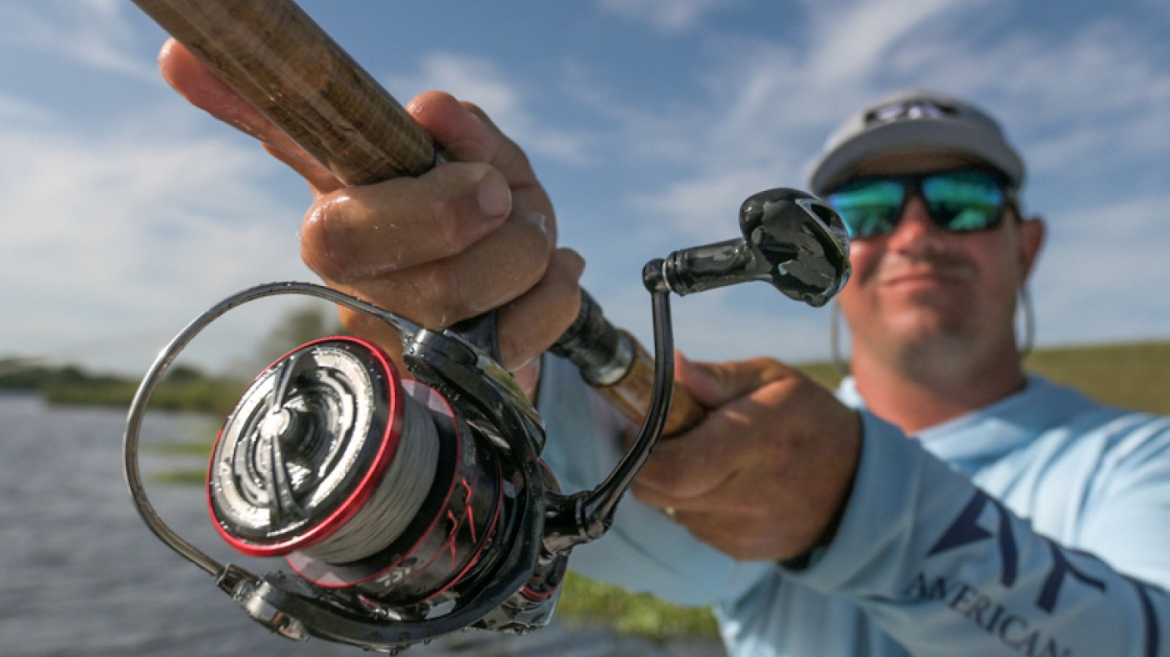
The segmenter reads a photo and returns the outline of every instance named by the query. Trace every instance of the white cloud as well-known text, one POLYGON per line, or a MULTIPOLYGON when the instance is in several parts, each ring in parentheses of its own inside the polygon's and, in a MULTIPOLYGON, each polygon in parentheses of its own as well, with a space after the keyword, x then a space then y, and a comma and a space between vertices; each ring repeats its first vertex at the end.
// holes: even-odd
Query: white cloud
POLYGON ((809 49, 802 68, 808 77, 806 81, 824 90, 867 82, 878 71, 883 68, 891 50, 932 20, 947 12, 961 11, 973 2, 959 3, 944 0, 869 0, 859 3, 843 3, 833 2, 812 4, 809 26, 810 34, 804 45, 809 49))
POLYGON ((668 162, 694 162, 693 170, 665 187, 637 193, 629 200, 634 210, 668 218, 670 225, 697 239, 711 239, 719 224, 711 219, 727 215, 733 223, 735 211, 747 194, 777 186, 803 187, 806 162, 830 130, 848 112, 874 96, 886 59, 926 24, 944 23, 948 11, 956 12, 954 3, 926 0, 909 3, 886 0, 870 0, 863 3, 809 3, 804 18, 808 25, 799 40, 747 40, 738 35, 712 35, 712 49, 722 57, 697 80, 707 92, 707 104, 674 109, 668 105, 655 112, 613 111, 612 117, 626 121, 626 136, 632 152, 658 156, 668 162))
MULTIPOLYGON (((56 357, 80 344, 119 342, 118 336, 172 333, 219 297, 248 285, 280 278, 307 278, 307 271, 299 264, 296 234, 303 208, 274 197, 265 175, 277 168, 262 151, 222 139, 143 138, 152 131, 139 129, 134 140, 116 132, 84 139, 9 124, 0 134, 0 149, 23 156, 0 161, 0 194, 5 200, 0 221, 6 236, 0 243, 0 279, 9 282, 0 294, 0 307, 24 309, 20 316, 5 319, 2 341, 5 351, 12 349, 56 357)), ((123 339, 138 350, 129 368, 142 368, 143 344, 123 339)), ((238 342, 218 345, 220 362, 241 346, 238 342)), ((152 341, 160 348, 164 341, 160 336, 152 341)))
POLYGON ((504 132, 524 147, 527 152, 541 155, 562 163, 581 164, 590 160, 585 136, 544 124, 525 106, 530 100, 520 86, 507 78, 495 63, 485 58, 436 51, 424 57, 420 72, 414 77, 394 76, 386 86, 394 94, 396 89, 411 89, 416 93, 436 89, 446 91, 461 99, 472 100, 483 109, 504 132))
POLYGON ((98 70, 157 82, 158 76, 153 60, 144 61, 133 48, 140 36, 128 17, 138 9, 121 0, 39 0, 36 4, 17 0, 0 1, 0 40, 10 47, 34 50, 53 56, 65 57, 98 70))
POLYGON ((1035 171, 1067 170, 1072 161, 1099 172, 1114 163, 1163 152, 1170 148, 1170 121, 1165 110, 1170 104, 1170 74, 1162 62, 1165 49, 1155 32, 1111 17, 1064 35, 1043 35, 1032 32, 1006 32, 1001 41, 990 44, 976 42, 908 44, 901 52, 905 73, 958 94, 983 99, 1007 127, 1010 135, 1023 149, 1030 168, 1035 171))
MULTIPOLYGON (((670 217, 670 222, 647 224, 645 231, 668 232, 676 239, 680 234, 698 242, 713 242, 738 237, 738 208, 747 197, 757 192, 779 186, 777 182, 788 177, 760 168, 748 168, 721 175, 717 174, 678 183, 667 189, 655 193, 635 196, 631 203, 643 213, 670 217)), ((654 237, 648 233, 644 237, 654 237)))
POLYGON ((709 14, 732 3, 727 0, 600 0, 598 6, 602 11, 612 13, 628 20, 642 21, 659 30, 666 32, 684 31, 697 25, 709 14))
POLYGON ((1167 336, 1166 321, 1170 313, 1170 292, 1167 287, 1166 251, 1170 242, 1170 226, 1166 226, 1165 211, 1170 195, 1163 194, 1131 199, 1113 198, 1103 200, 1100 205, 1052 218, 1049 222, 1050 232, 1055 234, 1052 247, 1042 254, 1034 286, 1040 336, 1046 340, 1064 343, 1108 339, 1134 339, 1167 336))
MULTIPOLYGON (((534 81, 562 92, 569 85, 606 128, 620 126, 619 134, 592 134, 543 112, 541 96, 502 62, 442 51, 427 56, 415 74, 390 80, 395 95, 440 88, 477 102, 528 151, 568 170, 621 157, 623 175, 650 172, 640 185, 616 186, 605 191, 625 194, 630 211, 596 219, 596 232, 618 231, 648 245, 709 242, 734 237, 737 207, 747 195, 770 186, 802 186, 805 164, 832 128, 863 103, 898 86, 929 86, 976 99, 1000 117, 1038 175, 1028 203, 1052 218, 1052 241, 1041 262, 1035 289, 1042 341, 1067 336, 1082 339, 1155 330, 1170 314, 1160 295, 1164 253, 1170 246, 1157 211, 1170 203, 1162 192, 1151 193, 1170 149, 1170 72, 1157 26, 1134 25, 1126 13, 1058 32, 1019 18, 1020 6, 1002 0, 812 1, 785 8, 797 24, 778 37, 723 32, 732 22, 707 20, 730 4, 713 0, 678 3, 603 1, 602 9, 662 30, 684 31, 704 63, 683 93, 624 100, 610 91, 612 70, 592 71, 586 59, 571 80, 534 81), (1136 162, 1153 164, 1146 183, 1130 182, 1124 204, 1105 177, 1136 162), (1072 207, 1066 192, 1093 194, 1105 200, 1091 212, 1072 207), (1085 319, 1086 298, 1098 311, 1085 319), (1141 217, 1143 228, 1122 228, 1141 217)), ((17 335, 37 341, 43 351, 109 335, 153 335, 154 327, 176 327, 216 298, 249 284, 286 277, 310 278, 296 258, 295 231, 307 200, 278 198, 264 172, 275 171, 263 153, 228 139, 189 139, 159 117, 128 117, 126 126, 83 137, 54 128, 65 111, 0 96, 0 149, 30 156, 0 163, 1 224, 0 279, 9 282, 0 306, 27 309, 5 320, 1 348, 17 335), (141 314, 126 327, 114 314, 141 314)), ((747 289, 678 300, 679 346, 705 356, 772 352, 799 360, 822 355, 827 312, 808 310, 757 285, 747 289)), ((0 36, 9 48, 47 48, 106 73, 155 80, 154 60, 130 49, 143 33, 132 6, 119 0, 53 0, 37 4, 0 0, 0 36)), ((649 322, 645 294, 617 267, 596 267, 586 282, 618 322, 636 328, 649 322)), ((589 216, 589 208, 562 208, 563 216, 589 216)), ((556 70, 572 69, 558 58, 556 70)))
POLYGON ((42 106, 17 98, 13 98, 0 95, 0 121, 7 123, 34 123, 44 126, 51 124, 57 113, 51 108, 42 106))

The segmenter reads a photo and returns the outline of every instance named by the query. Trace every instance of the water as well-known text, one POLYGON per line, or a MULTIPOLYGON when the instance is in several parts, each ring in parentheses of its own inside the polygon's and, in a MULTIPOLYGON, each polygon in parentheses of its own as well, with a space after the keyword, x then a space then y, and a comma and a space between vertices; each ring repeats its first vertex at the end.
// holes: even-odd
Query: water
MULTIPOLYGON (((125 414, 116 410, 49 407, 34 396, 0 395, 0 656, 193 656, 279 655, 293 657, 367 654, 358 649, 313 639, 300 644, 274 635, 249 619, 233 600, 214 586, 211 577, 170 550, 149 532, 133 508, 122 474, 121 445, 125 414)), ((151 500, 163 519, 180 535, 219 561, 238 563, 259 574, 280 566, 273 563, 242 559, 223 544, 209 522, 201 487, 153 483, 156 473, 204 469, 204 456, 168 456, 151 448, 162 442, 199 440, 215 434, 217 420, 197 415, 151 413, 143 426, 141 464, 151 500)), ((475 630, 406 651, 406 657, 541 655, 592 657, 627 655, 715 657, 723 653, 717 645, 697 640, 660 646, 594 629, 571 630, 555 624, 522 638, 475 630)))

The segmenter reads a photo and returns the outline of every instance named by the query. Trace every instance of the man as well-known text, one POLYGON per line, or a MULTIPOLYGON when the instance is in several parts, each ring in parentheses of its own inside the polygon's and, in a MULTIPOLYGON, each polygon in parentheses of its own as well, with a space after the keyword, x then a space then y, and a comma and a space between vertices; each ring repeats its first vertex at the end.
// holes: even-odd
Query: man
MULTIPOLYGON (((919 92, 881 102, 843 127, 813 171, 812 187, 838 205, 854 233, 854 278, 839 300, 852 332, 854 376, 840 392, 849 407, 799 374, 770 359, 718 364, 679 363, 678 378, 709 410, 703 424, 659 446, 605 540, 576 549, 572 563, 586 573, 688 604, 717 603, 728 648, 735 655, 1170 655, 1170 599, 1161 589, 1170 580, 1170 422, 1103 408, 1074 393, 1023 375, 1011 330, 1015 299, 1033 265, 1044 233, 1039 219, 1021 219, 1015 198, 1024 169, 993 121, 964 102, 919 92)), ((458 161, 419 177, 347 189, 220 86, 179 47, 169 44, 160 60, 167 79, 194 103, 254 135, 308 180, 316 199, 302 229, 303 259, 331 284, 428 325, 444 325, 499 307, 502 359, 538 396, 549 430, 548 462, 567 490, 595 485, 615 457, 624 422, 585 387, 565 361, 541 355, 575 316, 582 260, 556 244, 553 209, 522 153, 477 110, 442 94, 423 94, 407 108, 458 161)), ((347 316, 349 328, 394 348, 397 340, 361 317, 347 316)))
MULTIPOLYGON (((806 397, 761 394, 766 389, 740 377, 735 393, 710 395, 710 378, 693 379, 684 366, 682 382, 717 409, 708 422, 658 450, 638 484, 640 501, 675 509, 675 517, 699 538, 744 562, 707 552, 646 507, 626 503, 613 530, 619 541, 582 548, 573 566, 607 580, 648 589, 682 602, 718 601, 724 640, 735 655, 1170 655, 1170 599, 1164 591, 1170 578, 1170 421, 1104 408, 1071 391, 1023 374, 1012 325, 1017 299, 1035 262, 1045 231, 1041 219, 1020 217, 1018 197, 1025 167, 990 116, 964 102, 927 92, 904 92, 881 100, 844 123, 813 167, 809 186, 836 207, 851 229, 854 275, 837 299, 852 333, 852 376, 841 386, 841 399, 864 410, 864 437, 848 500, 835 510, 826 532, 794 558, 773 539, 792 525, 785 515, 807 511, 808 499, 793 498, 767 478, 802 480, 805 467, 834 476, 831 464, 776 449, 796 435, 827 443, 835 411, 806 397), (712 528, 712 514, 733 519, 732 528, 712 528)), ((542 383, 542 410, 558 422, 571 415, 570 383, 550 366, 542 383)), ((576 486, 599 473, 585 471, 579 449, 561 458, 557 442, 548 459, 576 486)), ((810 500, 833 498, 831 485, 810 500)), ((573 416, 569 427, 590 422, 573 416)))

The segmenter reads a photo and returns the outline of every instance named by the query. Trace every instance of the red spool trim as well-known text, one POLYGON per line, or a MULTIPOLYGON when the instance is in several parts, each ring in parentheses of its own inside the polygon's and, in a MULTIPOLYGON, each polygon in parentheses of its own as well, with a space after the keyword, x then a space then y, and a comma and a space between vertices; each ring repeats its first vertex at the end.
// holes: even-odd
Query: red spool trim
POLYGON ((327 539, 356 515, 377 489, 397 450, 400 441, 405 411, 404 392, 395 367, 383 351, 371 342, 348 336, 336 336, 312 341, 289 352, 269 366, 256 380, 263 376, 279 362, 294 352, 323 342, 349 342, 365 348, 382 367, 382 374, 387 378, 388 410, 388 423, 373 463, 348 497, 323 520, 299 535, 271 543, 255 543, 229 534, 218 521, 211 499, 211 476, 215 463, 214 457, 222 437, 223 427, 217 436, 208 470, 206 489, 208 506, 216 529, 228 544, 238 551, 249 556, 270 557, 285 555, 296 550, 309 547, 327 539))
MULTIPOLYGON (((420 602, 425 602, 443 593, 461 581, 464 577, 481 559, 486 548, 490 541, 485 539, 493 535, 502 512, 503 500, 503 485, 499 488, 492 518, 478 542, 478 546, 474 555, 469 559, 465 565, 448 583, 420 602)), ((469 496, 466 512, 462 519, 465 523, 470 522, 474 528, 474 519, 470 517, 472 512, 469 496)), ((463 523, 455 528, 452 533, 457 533, 463 523)), ((496 466, 497 472, 500 468, 498 460, 496 466)))
POLYGON ((553 587, 546 591, 542 592, 538 592, 526 586, 521 589, 520 593, 526 598, 534 602, 542 602, 550 598, 559 591, 560 585, 558 584, 557 586, 553 587))

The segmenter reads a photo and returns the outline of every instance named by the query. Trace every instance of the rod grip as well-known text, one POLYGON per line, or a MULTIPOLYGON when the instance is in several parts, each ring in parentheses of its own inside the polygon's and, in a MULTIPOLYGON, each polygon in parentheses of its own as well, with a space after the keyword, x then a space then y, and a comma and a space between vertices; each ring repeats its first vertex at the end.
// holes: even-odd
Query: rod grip
MULTIPOLYGON (((634 356, 629 370, 623 379, 612 385, 597 388, 599 393, 629 418, 640 421, 644 418, 650 402, 654 379, 654 358, 644 347, 625 331, 619 331, 633 344, 634 356)), ((686 389, 676 385, 673 389, 671 402, 662 435, 667 438, 698 424, 705 417, 706 411, 686 389)))
MULTIPOLYGON (((347 185, 371 184, 398 177, 421 175, 441 162, 443 156, 430 137, 394 98, 292 0, 133 0, 137 6, 213 71, 224 82, 347 185)), ((618 331, 601 315, 599 306, 583 291, 582 311, 575 325, 578 333, 560 339, 560 352, 577 362, 605 357, 589 351, 572 356, 574 349, 623 344, 631 354, 626 372, 606 383, 590 382, 633 421, 642 422, 648 409, 653 380, 653 357, 627 333, 618 331)), ((675 433, 698 422, 703 416, 702 407, 684 390, 676 387, 665 434, 675 433)))
POLYGON ((251 104, 344 183, 352 185, 371 184, 396 177, 421 175, 438 163, 438 152, 431 137, 408 115, 402 106, 294 2, 283 0, 134 0, 135 4, 216 73, 219 78, 251 104))
MULTIPOLYGON (((586 382, 597 389, 600 394, 629 418, 639 422, 644 419, 650 403, 654 380, 654 360, 650 353, 630 334, 613 326, 604 316, 600 305, 586 290, 581 289, 581 307, 575 321, 549 350, 554 354, 568 359, 577 366, 586 382)), ((705 417, 705 410, 685 388, 675 386, 663 434, 669 436, 695 425, 705 417)))

